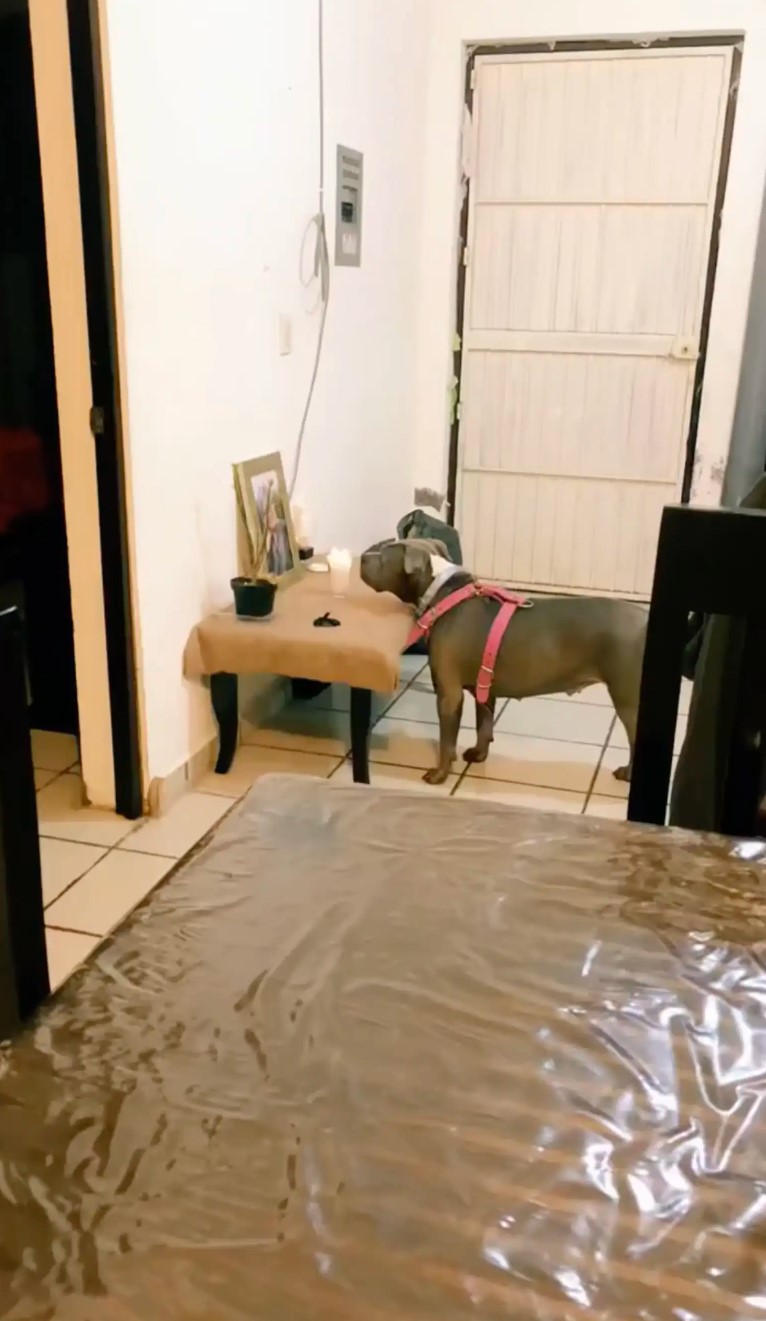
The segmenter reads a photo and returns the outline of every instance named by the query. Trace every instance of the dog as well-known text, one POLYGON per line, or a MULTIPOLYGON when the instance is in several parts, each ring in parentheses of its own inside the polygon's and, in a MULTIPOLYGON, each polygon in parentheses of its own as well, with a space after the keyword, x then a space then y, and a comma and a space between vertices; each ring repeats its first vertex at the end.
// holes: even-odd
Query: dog
MULTIPOLYGON (((477 741, 463 756, 468 763, 481 763, 487 760, 493 736, 495 705, 498 698, 519 699, 578 691, 603 681, 628 737, 630 762, 613 773, 618 780, 629 781, 632 768, 648 613, 643 606, 606 597, 531 597, 531 607, 517 610, 500 644, 489 701, 476 707, 477 741)), ((448 778, 455 758, 465 690, 474 695, 490 629, 500 607, 497 601, 476 595, 455 606, 435 621, 429 635, 429 664, 436 694, 440 736, 438 765, 423 777, 429 784, 441 784, 448 778)), ((433 541, 411 540, 386 543, 362 554, 361 579, 377 592, 389 592, 421 611, 438 603, 458 589, 477 581, 466 570, 447 561, 444 547, 433 541)))

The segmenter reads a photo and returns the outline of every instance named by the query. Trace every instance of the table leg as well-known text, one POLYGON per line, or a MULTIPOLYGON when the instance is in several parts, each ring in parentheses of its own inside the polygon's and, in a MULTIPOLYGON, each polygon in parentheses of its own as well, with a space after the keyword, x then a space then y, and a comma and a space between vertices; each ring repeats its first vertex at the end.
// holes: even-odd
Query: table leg
POLYGON ((369 766, 369 741, 371 722, 372 692, 365 689, 351 688, 351 739, 353 778, 355 783, 370 784, 369 766))
POLYGON ((239 715, 238 717, 238 680, 236 675, 221 672, 212 675, 210 681, 211 698, 214 712, 219 728, 219 754, 215 769, 217 774, 226 774, 231 767, 237 746, 239 715))

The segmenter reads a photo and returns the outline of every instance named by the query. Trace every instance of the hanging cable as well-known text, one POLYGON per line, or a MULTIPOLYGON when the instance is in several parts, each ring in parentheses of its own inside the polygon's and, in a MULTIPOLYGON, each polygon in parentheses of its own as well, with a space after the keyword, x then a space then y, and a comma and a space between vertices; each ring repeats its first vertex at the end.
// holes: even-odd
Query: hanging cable
POLYGON ((325 80, 324 57, 324 0, 318 0, 318 45, 319 145, 319 200, 318 209, 306 228, 301 249, 299 276, 304 287, 309 288, 318 280, 318 297, 317 308, 321 309, 316 348, 307 395, 299 429, 288 495, 292 500, 297 482, 307 426, 313 400, 322 355, 331 289, 330 267, 325 206, 325 80), (304 270, 306 247, 313 232, 314 238, 314 252, 311 272, 307 276, 304 270))

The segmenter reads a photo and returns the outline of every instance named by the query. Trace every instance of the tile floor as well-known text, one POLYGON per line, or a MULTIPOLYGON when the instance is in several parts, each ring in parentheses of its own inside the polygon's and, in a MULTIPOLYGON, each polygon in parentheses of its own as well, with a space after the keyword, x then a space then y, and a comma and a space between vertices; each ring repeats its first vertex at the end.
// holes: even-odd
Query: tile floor
MULTIPOLYGON (((223 778, 211 772, 162 818, 133 824, 111 813, 83 806, 76 743, 65 735, 34 733, 33 741, 51 984, 58 985, 221 819, 263 774, 288 772, 328 778, 337 784, 350 784, 348 690, 332 688, 311 702, 289 705, 266 727, 246 729, 232 770, 223 778)), ((487 764, 469 768, 460 760, 448 782, 435 790, 422 782, 423 771, 434 764, 438 734, 435 699, 428 670, 420 658, 406 657, 403 663, 403 682, 397 694, 375 702, 371 752, 374 785, 493 801, 526 808, 625 819, 627 787, 613 779, 612 771, 626 760, 625 732, 617 724, 605 689, 593 688, 578 695, 504 703, 498 707, 494 743, 487 764)), ((473 743, 473 701, 467 698, 460 740, 461 750, 473 743)), ((677 751, 685 730, 690 688, 684 687, 677 739, 677 751)))

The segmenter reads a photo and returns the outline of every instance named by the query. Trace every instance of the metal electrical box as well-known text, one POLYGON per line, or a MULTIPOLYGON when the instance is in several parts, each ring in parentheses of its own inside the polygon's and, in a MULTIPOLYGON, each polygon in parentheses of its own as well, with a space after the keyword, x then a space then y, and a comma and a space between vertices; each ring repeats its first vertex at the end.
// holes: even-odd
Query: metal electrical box
POLYGON ((335 265, 358 268, 361 264, 361 237, 363 170, 363 153, 338 145, 337 150, 336 242, 335 247, 335 265))

